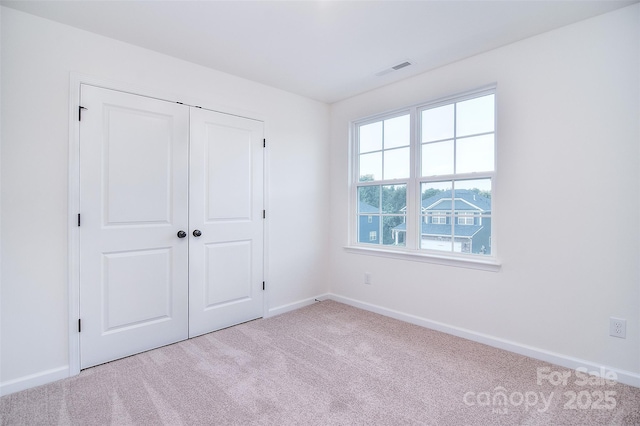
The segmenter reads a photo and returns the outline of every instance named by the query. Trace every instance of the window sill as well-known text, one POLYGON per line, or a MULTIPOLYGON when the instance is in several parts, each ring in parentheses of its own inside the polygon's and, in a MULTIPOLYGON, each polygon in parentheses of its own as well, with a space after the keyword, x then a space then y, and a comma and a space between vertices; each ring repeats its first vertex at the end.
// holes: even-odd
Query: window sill
POLYGON ((406 250, 389 249, 375 248, 359 246, 344 246, 345 252, 356 254, 376 256, 384 257, 402 260, 431 263, 441 265, 497 272, 501 269, 501 264, 497 259, 493 258, 488 259, 484 258, 466 258, 440 255, 429 253, 406 250))

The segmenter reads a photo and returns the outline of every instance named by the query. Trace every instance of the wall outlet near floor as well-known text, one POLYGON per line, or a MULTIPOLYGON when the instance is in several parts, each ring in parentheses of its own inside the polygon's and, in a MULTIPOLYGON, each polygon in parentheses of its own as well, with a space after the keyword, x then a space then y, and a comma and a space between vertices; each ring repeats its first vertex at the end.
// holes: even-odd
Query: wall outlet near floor
POLYGON ((368 273, 364 273, 364 284, 369 285, 371 285, 371 274, 367 272, 368 273))
POLYGON ((613 317, 610 317, 610 335, 614 337, 626 338, 626 321, 627 320, 613 317))

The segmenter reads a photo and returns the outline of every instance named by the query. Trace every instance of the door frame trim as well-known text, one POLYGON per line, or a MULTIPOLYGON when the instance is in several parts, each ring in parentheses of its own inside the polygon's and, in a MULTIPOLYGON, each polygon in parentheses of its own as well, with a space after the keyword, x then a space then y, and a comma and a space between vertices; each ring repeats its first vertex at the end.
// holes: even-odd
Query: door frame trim
MULTIPOLYGON (((95 77, 72 71, 70 75, 69 92, 69 124, 68 217, 68 325, 68 367, 69 377, 80 374, 80 334, 78 330, 78 320, 80 316, 80 234, 76 216, 80 213, 80 123, 78 118, 81 90, 83 84, 171 102, 179 102, 189 106, 196 106, 224 114, 234 115, 263 122, 264 137, 267 138, 267 123, 263 114, 213 102, 207 101, 152 88, 95 77)), ((263 279, 268 282, 268 223, 266 219, 263 225, 263 279)), ((265 149, 263 157, 263 199, 264 209, 268 209, 268 150, 265 149)), ((263 295, 263 317, 268 316, 268 285, 263 295)))

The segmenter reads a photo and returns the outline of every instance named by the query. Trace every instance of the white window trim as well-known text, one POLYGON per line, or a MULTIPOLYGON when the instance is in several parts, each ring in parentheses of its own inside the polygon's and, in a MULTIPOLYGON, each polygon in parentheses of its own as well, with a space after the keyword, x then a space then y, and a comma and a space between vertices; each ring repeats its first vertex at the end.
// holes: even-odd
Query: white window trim
MULTIPOLYGON (((371 183, 378 185, 407 184, 407 211, 415 211, 416 198, 419 200, 420 180, 431 181, 430 177, 420 177, 420 163, 415 157, 420 154, 421 143, 419 136, 419 124, 416 119, 422 110, 491 94, 497 94, 497 84, 492 84, 469 91, 428 102, 417 104, 412 106, 389 111, 351 122, 349 157, 350 171, 348 221, 348 244, 343 247, 347 253, 376 256, 412 261, 497 272, 501 269, 501 262, 497 255, 497 229, 492 226, 492 254, 487 256, 470 254, 459 254, 455 252, 440 252, 410 247, 419 247, 419 236, 416 228, 422 221, 408 221, 405 236, 405 246, 381 245, 372 245, 358 242, 357 206, 353 203, 357 198, 358 176, 358 162, 359 155, 357 143, 358 137, 357 132, 358 126, 401 115, 411 112, 411 153, 410 157, 412 176, 408 179, 379 180, 371 183)), ((496 125, 495 130, 494 161, 495 169, 490 175, 492 183, 492 193, 497 194, 497 156, 498 134, 496 125)), ((486 178, 487 174, 478 175, 471 173, 452 176, 452 180, 459 180, 486 178)), ((497 208, 493 204, 491 216, 494 221, 497 216, 497 208)), ((497 122, 497 95, 496 97, 494 118, 497 122)))
POLYGON ((439 255, 429 252, 404 249, 405 250, 396 249, 392 246, 370 246, 359 245, 357 246, 345 246, 343 247, 346 252, 355 254, 377 256, 401 260, 421 262, 472 269, 496 272, 500 270, 501 264, 498 260, 488 257, 470 257, 473 255, 456 256, 455 253, 444 255, 439 255))

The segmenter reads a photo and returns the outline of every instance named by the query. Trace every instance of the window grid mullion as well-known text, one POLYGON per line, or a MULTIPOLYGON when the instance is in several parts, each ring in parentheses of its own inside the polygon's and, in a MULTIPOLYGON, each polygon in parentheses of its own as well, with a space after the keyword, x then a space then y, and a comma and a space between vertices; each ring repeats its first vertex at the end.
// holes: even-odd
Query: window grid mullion
POLYGON ((385 139, 384 134, 385 136, 385 120, 381 120, 381 133, 382 131, 381 140, 381 147, 382 145, 381 154, 381 176, 382 180, 385 180, 385 139))
POLYGON ((416 239, 416 234, 421 229, 420 214, 416 214, 416 199, 420 200, 415 195, 419 191, 419 187, 416 189, 417 178, 420 173, 420 156, 419 125, 420 121, 417 116, 417 108, 414 107, 409 110, 410 118, 410 173, 409 182, 407 186, 407 203, 404 220, 406 225, 405 236, 405 247, 412 249, 416 249, 419 244, 419 237, 416 239))
POLYGON ((349 211, 350 218, 349 222, 350 237, 351 241, 359 242, 360 224, 359 197, 357 181, 359 183, 360 153, 360 127, 355 125, 351 133, 352 140, 351 159, 350 163, 351 171, 350 199, 351 201, 349 211), (357 219, 355 225, 351 219, 354 215, 357 219))
MULTIPOLYGON (((383 243, 384 233, 383 235, 384 226, 383 213, 382 215, 383 210, 382 203, 383 205, 382 194, 382 185, 379 185, 378 190, 378 198, 379 202, 378 211, 378 245, 384 245, 383 243)), ((383 137, 383 149, 384 147, 384 136, 383 137)), ((384 130, 382 134, 384 135, 384 130)), ((384 123, 383 126, 384 129, 384 123)), ((383 174, 384 176, 384 171, 383 174)))
MULTIPOLYGON (((456 179, 454 178, 452 181, 452 185, 451 220, 451 246, 450 248, 451 252, 455 252, 455 199, 456 179)), ((455 177, 457 175, 457 142, 458 138, 457 131, 457 110, 458 104, 456 101, 453 105, 454 118, 453 127, 454 136, 453 141, 454 146, 453 159, 453 173, 455 177)))

